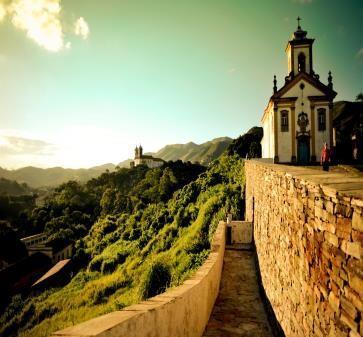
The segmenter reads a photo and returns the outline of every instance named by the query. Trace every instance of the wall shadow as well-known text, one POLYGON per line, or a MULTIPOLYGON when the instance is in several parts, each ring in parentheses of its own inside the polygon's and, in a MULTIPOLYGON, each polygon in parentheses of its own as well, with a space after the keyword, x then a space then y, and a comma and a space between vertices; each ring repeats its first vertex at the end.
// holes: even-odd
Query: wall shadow
POLYGON ((264 306, 272 332, 275 337, 286 337, 286 336, 279 322, 276 317, 272 306, 268 298, 264 288, 263 285, 261 277, 260 268, 258 257, 255 245, 255 243, 253 240, 253 248, 255 264, 255 267, 260 296, 264 306))

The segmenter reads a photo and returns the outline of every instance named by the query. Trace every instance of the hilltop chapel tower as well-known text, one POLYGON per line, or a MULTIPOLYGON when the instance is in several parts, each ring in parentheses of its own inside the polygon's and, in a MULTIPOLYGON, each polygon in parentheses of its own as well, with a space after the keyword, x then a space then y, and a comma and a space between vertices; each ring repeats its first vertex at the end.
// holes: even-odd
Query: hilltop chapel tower
POLYGON ((275 162, 287 163, 289 162, 301 164, 313 163, 320 160, 320 152, 325 141, 329 147, 333 146, 332 112, 333 100, 337 94, 333 89, 331 72, 329 71, 327 86, 319 80, 319 75, 315 74, 313 68, 313 39, 307 37, 307 32, 300 27, 300 18, 298 18, 298 26, 286 48, 288 68, 288 74, 285 78, 285 84, 278 90, 276 76, 274 76, 273 94, 270 99, 262 117, 262 123, 264 134, 261 142, 263 158, 273 158, 275 162))

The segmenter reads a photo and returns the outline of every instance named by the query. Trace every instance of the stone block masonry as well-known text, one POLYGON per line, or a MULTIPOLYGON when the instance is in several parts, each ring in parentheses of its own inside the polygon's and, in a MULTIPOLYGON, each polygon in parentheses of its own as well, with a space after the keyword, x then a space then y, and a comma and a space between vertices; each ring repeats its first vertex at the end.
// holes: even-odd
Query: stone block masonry
POLYGON ((363 178, 357 175, 326 173, 314 168, 308 168, 270 164, 256 160, 246 161, 246 220, 254 222, 254 238, 264 289, 278 320, 287 337, 333 336, 350 337, 363 336, 363 248, 363 178))

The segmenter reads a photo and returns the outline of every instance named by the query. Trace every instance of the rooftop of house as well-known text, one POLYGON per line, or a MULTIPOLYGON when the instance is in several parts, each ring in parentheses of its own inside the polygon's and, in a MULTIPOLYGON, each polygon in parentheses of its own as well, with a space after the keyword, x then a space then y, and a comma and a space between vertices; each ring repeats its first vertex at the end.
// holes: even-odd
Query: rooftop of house
POLYGON ((37 285, 56 274, 60 272, 65 266, 69 264, 71 260, 70 259, 66 259, 60 261, 56 264, 49 270, 40 278, 31 286, 33 287, 37 285))

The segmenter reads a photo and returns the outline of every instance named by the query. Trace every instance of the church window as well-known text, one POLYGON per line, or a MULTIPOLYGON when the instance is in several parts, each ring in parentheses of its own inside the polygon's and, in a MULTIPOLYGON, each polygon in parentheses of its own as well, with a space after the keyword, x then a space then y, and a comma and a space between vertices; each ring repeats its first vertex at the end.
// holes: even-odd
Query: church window
POLYGON ((326 110, 323 108, 319 108, 318 111, 318 130, 321 131, 325 131, 326 129, 326 110))
POLYGON ((301 72, 306 72, 306 57, 304 53, 300 53, 298 56, 298 71, 301 72))
POLYGON ((289 131, 289 127, 288 112, 287 110, 282 110, 281 113, 281 132, 287 132, 289 131))

